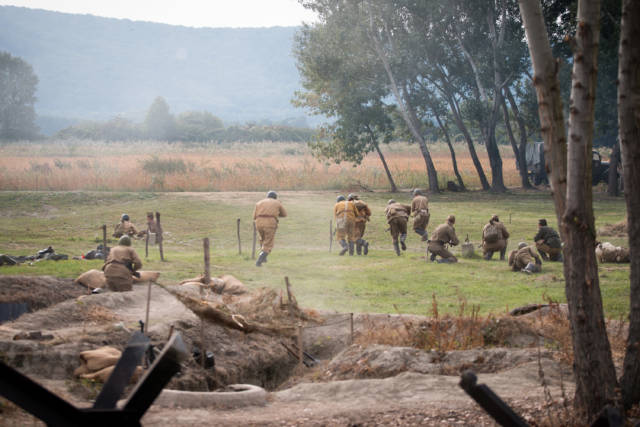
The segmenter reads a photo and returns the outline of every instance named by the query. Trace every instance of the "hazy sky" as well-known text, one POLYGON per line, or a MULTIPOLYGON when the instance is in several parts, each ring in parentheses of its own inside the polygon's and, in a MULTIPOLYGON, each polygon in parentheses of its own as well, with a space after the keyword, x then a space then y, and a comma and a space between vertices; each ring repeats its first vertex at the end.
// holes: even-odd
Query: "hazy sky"
POLYGON ((314 14, 300 5, 297 0, 0 0, 0 5, 9 5, 71 13, 90 14, 103 17, 124 18, 139 21, 147 21, 195 27, 250 27, 295 26, 314 21, 314 14))

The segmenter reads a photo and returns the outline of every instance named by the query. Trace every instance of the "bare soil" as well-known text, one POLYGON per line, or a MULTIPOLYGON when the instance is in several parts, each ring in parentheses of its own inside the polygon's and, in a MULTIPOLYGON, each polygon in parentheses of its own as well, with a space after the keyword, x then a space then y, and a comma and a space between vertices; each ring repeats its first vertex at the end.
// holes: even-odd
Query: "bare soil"
MULTIPOLYGON (((282 344, 293 345, 292 339, 243 332, 208 323, 204 324, 204 347, 215 354, 215 368, 203 369, 193 360, 186 364, 181 374, 173 379, 168 387, 186 390, 215 390, 234 383, 249 383, 261 386, 270 392, 267 405, 234 409, 208 408, 190 409, 151 407, 142 420, 144 425, 349 425, 494 425, 493 421, 458 387, 460 372, 468 368, 478 372, 480 382, 488 385, 532 425, 542 425, 560 417, 568 417, 560 403, 574 394, 570 367, 563 363, 554 351, 537 347, 500 347, 441 352, 383 345, 351 344, 349 317, 339 313, 315 313, 304 329, 304 348, 320 362, 314 368, 301 368, 282 344)), ((18 289, 31 290, 46 282, 47 291, 66 296, 66 300, 23 315, 14 321, 0 325, 0 359, 59 394, 77 406, 90 407, 101 386, 74 379, 71 372, 79 365, 78 356, 81 351, 107 345, 122 349, 146 313, 148 285, 135 285, 133 292, 75 295, 71 281, 53 282, 49 279, 24 277, 0 277, 0 297, 18 289), (14 338, 35 331, 52 338, 44 340, 14 338)), ((200 347, 201 320, 163 289, 154 286, 151 290, 149 333, 154 344, 161 348, 171 329, 181 332, 188 348, 200 347)), ((0 425, 38 425, 29 414, 0 399, 0 425)), ((397 316, 362 314, 354 317, 355 333, 376 324, 402 323, 408 319, 397 316)), ((535 331, 519 327, 503 333, 514 343, 530 343, 535 331)))

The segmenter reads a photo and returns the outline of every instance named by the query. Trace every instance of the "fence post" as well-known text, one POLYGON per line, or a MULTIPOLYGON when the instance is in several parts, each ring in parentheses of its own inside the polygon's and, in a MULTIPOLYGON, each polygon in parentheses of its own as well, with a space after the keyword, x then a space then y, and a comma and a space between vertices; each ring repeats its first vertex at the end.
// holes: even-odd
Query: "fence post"
POLYGON ((163 233, 160 220, 160 213, 156 211, 156 218, 157 232, 156 239, 159 246, 159 249, 161 261, 164 261, 163 250, 163 233))
POLYGON ((211 279, 210 272, 210 242, 208 237, 203 239, 204 259, 204 275, 203 282, 205 285, 209 284, 211 279))
POLYGON ((304 354, 303 356, 302 337, 302 332, 303 330, 302 323, 298 323, 297 345, 298 347, 298 365, 300 369, 302 368, 303 364, 303 360, 304 354))
POLYGON ((240 227, 240 223, 241 219, 239 217, 237 220, 237 231, 238 247, 239 255, 241 255, 241 246, 240 227))
POLYGON ((353 344, 354 340, 354 314, 352 313, 350 313, 350 344, 353 344))

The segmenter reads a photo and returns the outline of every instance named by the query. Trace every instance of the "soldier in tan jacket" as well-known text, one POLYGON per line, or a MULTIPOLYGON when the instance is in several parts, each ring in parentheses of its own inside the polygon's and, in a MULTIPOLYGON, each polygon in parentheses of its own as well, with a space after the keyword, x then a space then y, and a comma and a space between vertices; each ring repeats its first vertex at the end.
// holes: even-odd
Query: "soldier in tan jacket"
POLYGON ((356 221, 357 213, 354 201, 352 200, 346 200, 344 196, 341 195, 337 197, 334 207, 334 217, 336 225, 336 237, 342 248, 339 254, 342 257, 348 250, 351 257, 354 253, 355 243, 357 239, 356 234, 356 221))
POLYGON ((413 226, 413 230, 422 237, 422 241, 426 241, 428 238, 428 234, 426 230, 429 222, 430 216, 428 205, 428 198, 422 194, 422 192, 418 189, 413 189, 413 198, 411 206, 411 214, 414 218, 413 226))
POLYGON ((488 261, 492 258, 494 252, 499 251, 500 253, 500 260, 504 260, 507 246, 507 240, 510 236, 504 224, 499 221, 499 217, 497 215, 493 215, 488 223, 483 227, 482 234, 482 240, 483 258, 488 261))
POLYGON ((529 274, 540 272, 542 263, 540 257, 533 247, 528 245, 524 242, 520 242, 517 249, 511 252, 508 259, 508 265, 511 266, 513 271, 520 271, 529 274))
POLYGON ((139 257, 135 251, 131 246, 131 238, 125 234, 118 240, 118 246, 111 248, 108 255, 105 263, 103 269, 108 289, 119 292, 132 290, 133 274, 142 267, 142 263, 139 257))
POLYGON ((114 232, 112 236, 118 238, 124 236, 122 235, 127 235, 131 237, 136 236, 140 233, 130 220, 129 214, 124 213, 126 214, 122 214, 120 223, 116 224, 114 232))
POLYGON ((448 251, 445 245, 449 244, 455 246, 459 244, 459 241, 454 229, 455 219, 454 215, 450 215, 445 223, 441 224, 434 230, 428 243, 427 251, 431 253, 430 261, 436 261, 436 256, 440 255, 442 259, 438 260, 438 263, 456 263, 458 260, 452 253, 448 251))
POLYGON ((257 232, 259 233, 261 246, 261 251, 255 265, 260 267, 262 263, 267 262, 267 257, 273 248, 275 235, 278 224, 278 218, 287 216, 286 211, 281 203, 277 198, 277 193, 274 191, 269 191, 266 198, 258 202, 255 207, 253 217, 256 227, 257 232))
POLYGON ((354 234, 356 239, 355 243, 356 247, 356 254, 360 256, 363 252, 365 256, 368 254, 369 243, 363 238, 366 228, 366 223, 370 220, 371 210, 365 202, 359 199, 358 195, 354 194, 349 194, 346 200, 353 201, 355 207, 356 213, 354 234))
POLYGON ((411 206, 399 203, 392 199, 388 201, 385 211, 386 218, 389 225, 393 243, 394 250, 398 256, 401 255, 399 244, 401 245, 403 251, 406 250, 406 246, 405 242, 407 235, 407 223, 411 210, 411 206))

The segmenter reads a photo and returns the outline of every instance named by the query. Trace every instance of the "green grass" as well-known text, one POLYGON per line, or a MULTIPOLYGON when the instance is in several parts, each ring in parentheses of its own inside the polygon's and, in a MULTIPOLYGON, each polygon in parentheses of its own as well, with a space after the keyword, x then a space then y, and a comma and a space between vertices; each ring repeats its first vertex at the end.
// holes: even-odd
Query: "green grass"
MULTIPOLYGON (((15 255, 31 254, 51 244, 58 253, 79 255, 93 249, 102 238, 101 225, 107 223, 109 236, 122 213, 128 213, 136 225, 143 227, 146 211, 160 211, 165 232, 165 262, 160 261, 157 247, 150 247, 149 259, 144 259, 144 240, 135 241, 134 246, 143 260, 143 269, 162 271, 161 283, 170 284, 203 272, 202 238, 211 238, 212 275, 233 274, 251 288, 263 286, 284 289, 284 276, 289 277, 298 300, 305 307, 325 310, 394 313, 396 308, 403 313, 430 314, 432 295, 437 295, 439 313, 457 313, 461 304, 480 306, 481 315, 496 314, 527 303, 542 303, 548 298, 565 301, 562 264, 545 262, 542 274, 531 276, 511 272, 506 263, 497 260, 463 259, 456 266, 424 262, 425 245, 410 228, 406 253, 400 257, 394 255, 383 212, 389 197, 409 204, 410 194, 364 193, 362 197, 374 211, 365 236, 372 243, 368 257, 338 257, 336 242, 329 253, 329 225, 336 193, 300 191, 279 193, 290 216, 281 220, 274 251, 263 268, 256 268, 251 257, 253 206, 264 193, 118 193, 96 192, 0 192, 0 252, 15 255), (242 254, 238 254, 236 222, 240 217, 242 254)), ((479 243, 481 228, 492 214, 498 214, 510 232, 509 251, 521 241, 532 242, 538 219, 545 217, 555 224, 555 216, 550 196, 547 192, 533 191, 497 195, 479 192, 457 194, 447 193, 430 197, 431 217, 429 231, 451 214, 457 215, 456 230, 462 241, 468 233, 471 242, 479 243)), ((629 310, 629 266, 608 264, 600 268, 605 310, 608 317, 624 316, 629 310)), ((91 268, 99 268, 103 262, 70 260, 0 267, 0 274, 54 275, 61 277, 74 277, 91 268)), ((625 200, 597 194, 595 205, 597 226, 619 222, 625 215, 625 200)), ((606 238, 616 245, 627 245, 624 238, 606 238)))

